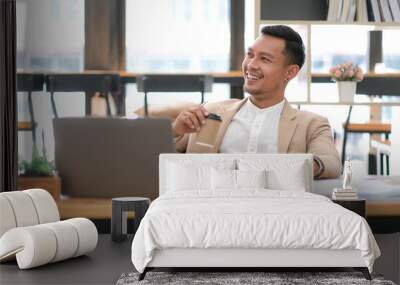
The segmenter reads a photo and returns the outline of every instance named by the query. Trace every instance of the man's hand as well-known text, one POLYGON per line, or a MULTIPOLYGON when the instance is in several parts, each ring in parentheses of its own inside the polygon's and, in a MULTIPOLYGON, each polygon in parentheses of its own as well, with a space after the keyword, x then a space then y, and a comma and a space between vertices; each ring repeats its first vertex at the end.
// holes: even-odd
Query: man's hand
POLYGON ((200 131, 201 126, 205 124, 207 117, 209 113, 201 104, 200 106, 194 107, 184 110, 178 115, 176 119, 172 124, 172 128, 174 136, 175 137, 183 135, 187 133, 192 133, 200 131))
POLYGON ((324 171, 324 167, 321 160, 318 157, 314 156, 313 163, 313 172, 314 178, 318 178, 322 173, 324 171))
POLYGON ((320 168, 317 162, 314 160, 313 163, 313 171, 314 177, 320 170, 320 168))

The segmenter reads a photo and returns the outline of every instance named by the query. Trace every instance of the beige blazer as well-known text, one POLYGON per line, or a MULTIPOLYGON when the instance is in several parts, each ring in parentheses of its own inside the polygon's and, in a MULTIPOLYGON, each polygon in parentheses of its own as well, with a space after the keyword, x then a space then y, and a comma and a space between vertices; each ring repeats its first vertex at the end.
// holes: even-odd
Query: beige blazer
MULTIPOLYGON (((310 112, 297 110, 291 107, 285 98, 285 102, 279 123, 278 144, 278 153, 309 153, 314 155, 315 159, 319 162, 323 169, 322 173, 318 174, 318 178, 335 178, 339 176, 342 169, 339 155, 335 147, 329 122, 326 118, 310 112)), ((248 98, 240 100, 236 99, 232 99, 220 102, 206 103, 205 108, 210 112, 216 113, 222 117, 222 123, 216 139, 216 143, 213 149, 196 144, 197 137, 197 133, 186 134, 176 139, 176 148, 178 152, 199 153, 218 153, 224 136, 232 119, 248 98)))

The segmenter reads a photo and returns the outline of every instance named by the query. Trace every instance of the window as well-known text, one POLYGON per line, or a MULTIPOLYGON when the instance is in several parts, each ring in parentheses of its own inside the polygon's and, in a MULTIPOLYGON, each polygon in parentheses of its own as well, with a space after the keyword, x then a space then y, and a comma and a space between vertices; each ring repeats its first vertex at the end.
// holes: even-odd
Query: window
MULTIPOLYGON (((85 4, 84 0, 16 0, 17 40, 17 71, 36 72, 78 72, 83 70, 84 60, 84 34, 85 30, 84 26, 85 4)), ((47 148, 49 161, 54 159, 54 147, 52 117, 49 93, 35 92, 32 98, 36 124, 36 132, 37 148, 42 149, 42 143, 41 135, 43 129, 45 137, 45 143, 47 148)), ((57 94, 57 106, 63 106, 60 111, 66 111, 68 115, 80 116, 85 113, 85 102, 84 93, 80 93, 80 96, 72 96, 68 94, 57 94)), ((30 132, 18 132, 18 142, 19 160, 30 160, 32 149, 32 137, 30 132)), ((27 93, 18 92, 17 104, 18 108, 18 121, 30 121, 27 93)))
POLYGON ((126 65, 128 71, 145 73, 150 72, 206 72, 227 71, 229 67, 229 57, 230 35, 228 0, 204 1, 170 0, 172 1, 156 0, 150 2, 145 0, 131 0, 126 2, 126 48, 127 58, 126 65))
POLYGON ((33 1, 21 0, 17 0, 17 66, 18 70, 30 71, 41 72, 39 71, 75 72, 83 70, 84 56, 84 0, 70 0, 66 1, 62 0, 37 0, 33 1))
MULTIPOLYGON (((127 71, 142 73, 197 73, 224 72, 229 70, 230 27, 229 22, 229 0, 202 1, 186 0, 172 0, 168 1, 160 0, 149 1, 145 0, 128 0, 126 4, 126 63, 127 71)), ((149 104, 158 104, 173 103, 177 100, 199 102, 200 95, 193 93, 154 93, 149 95, 149 104)), ((139 107, 143 106, 143 94, 137 93, 135 85, 127 85, 126 108, 128 114, 139 107)), ((206 94, 205 101, 217 101, 229 98, 229 85, 223 84, 214 84, 212 94, 206 94)))
POLYGON ((372 30, 373 26, 347 25, 340 26, 336 25, 313 25, 311 28, 311 40, 312 62, 312 73, 327 73, 331 67, 346 61, 351 61, 361 67, 365 72, 367 65, 367 55, 368 31, 372 30))
MULTIPOLYGON (((311 67, 312 73, 328 73, 330 68, 343 62, 350 61, 358 65, 365 71, 367 67, 367 57, 368 31, 372 30, 374 26, 346 25, 313 25, 311 28, 311 67)), ((318 102, 338 102, 337 86, 333 84, 313 83, 310 90, 311 96, 311 101, 318 102)), ((360 100, 368 100, 365 97, 360 100)), ((361 99, 358 95, 356 99, 361 99)))
POLYGON ((400 49, 398 44, 398 40, 400 37, 400 27, 391 29, 383 30, 382 40, 383 60, 383 65, 377 65, 375 71, 376 73, 385 72, 400 72, 400 49))

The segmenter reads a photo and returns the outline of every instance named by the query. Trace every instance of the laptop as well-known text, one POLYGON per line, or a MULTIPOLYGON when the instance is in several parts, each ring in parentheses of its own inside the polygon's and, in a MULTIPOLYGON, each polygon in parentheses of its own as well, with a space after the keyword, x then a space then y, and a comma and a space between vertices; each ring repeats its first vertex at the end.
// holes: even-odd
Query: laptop
POLYGON ((56 168, 62 181, 62 194, 72 197, 99 198, 108 198, 126 196, 139 196, 153 199, 158 197, 158 161, 160 153, 175 153, 175 148, 172 135, 171 122, 167 119, 139 118, 135 119, 119 118, 107 118, 79 117, 73 118, 57 118, 53 119, 55 143, 55 158, 56 168))

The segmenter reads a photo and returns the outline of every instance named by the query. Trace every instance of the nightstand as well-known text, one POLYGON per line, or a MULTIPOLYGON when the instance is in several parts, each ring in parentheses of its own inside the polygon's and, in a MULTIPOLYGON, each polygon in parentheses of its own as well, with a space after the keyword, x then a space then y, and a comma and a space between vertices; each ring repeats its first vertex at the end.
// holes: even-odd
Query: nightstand
POLYGON ((117 198, 112 198, 112 208, 111 229, 111 233, 112 241, 124 241, 127 237, 127 214, 131 211, 135 213, 134 222, 134 230, 133 234, 135 234, 138 228, 140 223, 146 212, 150 204, 150 199, 142 197, 121 197, 117 198))
POLYGON ((358 214, 364 218, 366 217, 366 201, 365 199, 347 200, 336 200, 332 199, 333 202, 338 204, 345 208, 354 212, 358 214))

